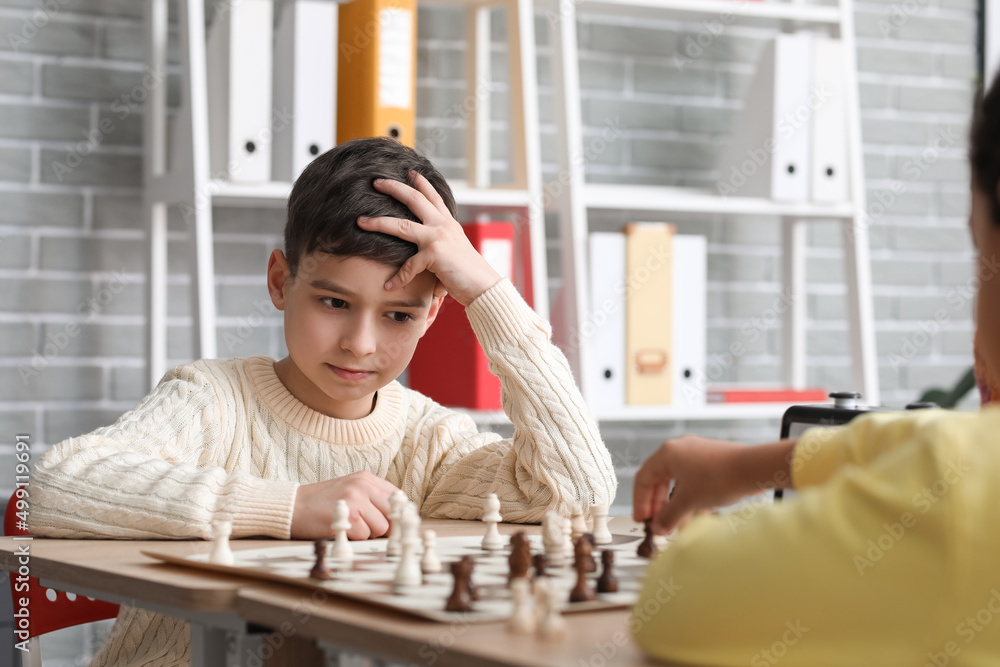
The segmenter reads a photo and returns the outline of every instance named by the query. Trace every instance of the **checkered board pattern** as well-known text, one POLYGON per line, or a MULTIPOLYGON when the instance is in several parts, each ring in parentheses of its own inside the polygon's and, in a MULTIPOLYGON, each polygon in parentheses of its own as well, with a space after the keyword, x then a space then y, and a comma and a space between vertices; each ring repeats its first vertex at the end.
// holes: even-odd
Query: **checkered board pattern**
MULTIPOLYGON (((334 578, 327 582, 308 577, 315 560, 313 542, 269 548, 234 550, 235 565, 229 566, 208 563, 209 554, 182 556, 144 551, 149 556, 178 565, 322 589, 335 595, 388 607, 439 622, 485 622, 509 618, 513 608, 507 586, 510 548, 492 552, 482 550, 482 536, 443 537, 438 536, 435 549, 444 571, 438 574, 424 575, 424 584, 412 587, 396 587, 393 582, 399 558, 386 556, 386 539, 352 542, 355 558, 349 563, 328 557, 327 564, 334 578), (479 597, 470 613, 445 612, 445 604, 453 589, 453 579, 448 565, 465 554, 473 556, 476 563, 472 577, 473 584, 478 588, 479 597)), ((567 602, 563 612, 570 613, 632 606, 636 601, 649 561, 635 555, 642 538, 640 534, 613 534, 613 543, 595 550, 597 571, 588 575, 594 587, 601 568, 600 549, 609 548, 615 551, 615 565, 613 571, 619 582, 619 593, 598 594, 594 602, 568 603, 569 594, 576 581, 576 571, 571 565, 547 568, 552 585, 564 593, 567 602)), ((543 552, 541 536, 533 535, 529 538, 533 554, 543 552)))

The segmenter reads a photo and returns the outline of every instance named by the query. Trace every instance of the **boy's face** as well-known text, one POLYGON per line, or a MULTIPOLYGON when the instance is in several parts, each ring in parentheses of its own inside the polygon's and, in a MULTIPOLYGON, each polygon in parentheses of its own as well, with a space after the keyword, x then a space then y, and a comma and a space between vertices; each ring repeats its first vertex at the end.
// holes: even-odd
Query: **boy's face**
POLYGON ((1000 366, 1000 276, 997 275, 1000 270, 1000 226, 992 218, 992 209, 990 199, 977 185, 973 183, 970 216, 970 225, 973 241, 978 251, 977 275, 978 279, 976 322, 979 335, 980 351, 991 373, 996 374, 1000 366))
POLYGON ((436 316, 442 300, 433 298, 436 277, 425 271, 404 287, 386 293, 383 284, 397 272, 397 267, 355 257, 334 256, 319 252, 301 257, 296 277, 290 278, 287 262, 281 250, 273 250, 268 267, 268 287, 274 305, 284 312, 284 327, 288 356, 275 364, 276 372, 289 391, 308 406, 329 416, 347 419, 361 418, 371 413, 375 392, 396 378, 409 363, 416 345, 436 316))

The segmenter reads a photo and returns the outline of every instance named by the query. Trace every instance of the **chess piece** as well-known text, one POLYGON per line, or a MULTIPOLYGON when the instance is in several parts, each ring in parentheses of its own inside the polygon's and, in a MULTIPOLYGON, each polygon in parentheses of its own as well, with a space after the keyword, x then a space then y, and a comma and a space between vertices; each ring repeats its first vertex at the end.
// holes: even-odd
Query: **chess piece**
POLYGON ((544 516, 542 525, 544 550, 548 560, 547 564, 553 567, 559 567, 565 564, 568 554, 565 548, 565 541, 563 533, 563 517, 556 512, 549 510, 544 516))
POLYGON ((498 530, 497 524, 502 520, 500 512, 500 501, 495 493, 488 494, 485 506, 485 511, 482 521, 487 523, 487 530, 482 542, 482 549, 491 551, 503 549, 503 541, 498 530))
POLYGON ((401 553, 394 580, 394 584, 398 586, 419 586, 423 583, 421 567, 417 557, 419 519, 413 508, 405 507, 401 520, 402 534, 400 538, 401 553))
POLYGON ((568 517, 560 516, 563 530, 563 550, 562 552, 565 560, 564 564, 571 564, 570 558, 574 551, 574 541, 572 538, 572 520, 568 517))
POLYGON ((596 544, 592 533, 584 533, 581 537, 581 539, 587 541, 589 546, 586 557, 587 572, 589 573, 596 572, 597 566, 593 553, 596 549, 596 544))
POLYGON ((571 541, 576 542, 581 535, 588 532, 586 521, 582 508, 579 503, 574 506, 571 522, 571 541))
POLYGON ((529 544, 525 531, 519 531, 510 538, 511 553, 508 558, 509 569, 509 581, 513 581, 514 579, 527 577, 528 572, 532 564, 532 558, 529 544))
POLYGON ((337 501, 335 509, 335 521, 330 525, 336 536, 332 556, 333 558, 348 561, 352 560, 354 553, 348 539, 347 533, 351 526, 349 515, 350 511, 346 501, 342 499, 337 501))
POLYGON ((657 549, 653 539, 653 534, 651 524, 651 518, 644 521, 645 537, 639 545, 637 549, 637 556, 644 558, 651 558, 656 555, 657 549))
POLYGON ((512 613, 508 620, 508 630, 513 634, 530 634, 535 630, 536 621, 531 602, 531 585, 527 578, 516 578, 511 581, 510 592, 513 605, 512 613))
POLYGON ((223 520, 219 519, 212 522, 212 527, 213 545, 209 560, 210 563, 214 564, 230 566, 234 564, 234 557, 229 544, 229 538, 232 532, 232 522, 228 520, 223 520))
POLYGON ((555 640, 564 638, 566 630, 565 623, 561 613, 563 605, 560 592, 556 587, 548 585, 548 579, 540 579, 536 584, 536 609, 539 601, 539 589, 538 584, 543 582, 547 585, 541 586, 541 598, 544 602, 544 608, 538 626, 538 635, 544 640, 555 640))
POLYGON ((459 560, 451 563, 450 567, 454 580, 453 591, 447 600, 445 610, 451 612, 468 612, 473 610, 471 593, 472 583, 471 578, 474 562, 470 556, 464 556, 459 560))
POLYGON ((618 591, 618 581, 613 573, 614 555, 614 551, 609 549, 602 550, 602 572, 597 581, 597 593, 613 593, 618 591))
POLYGON ((327 566, 326 561, 327 541, 321 538, 314 541, 314 546, 316 561, 309 574, 310 578, 324 581, 334 579, 327 566))
POLYGON ((543 553, 537 553, 532 558, 532 563, 534 570, 534 577, 536 578, 549 576, 546 571, 548 563, 548 556, 543 553))
POLYGON ((390 507, 389 515, 390 525, 390 530, 386 547, 386 556, 390 557, 399 556, 401 551, 400 539, 402 530, 401 521, 403 509, 408 501, 406 494, 402 490, 397 490, 391 494, 389 501, 390 507))
POLYGON ((425 574, 434 574, 442 572, 442 565, 435 551, 436 537, 436 532, 430 528, 423 531, 423 544, 424 548, 423 555, 421 559, 421 571, 425 574))
POLYGON ((591 554, 591 548, 588 540, 582 536, 577 540, 575 548, 575 560, 574 565, 577 575, 576 582, 570 593, 569 602, 581 602, 595 600, 595 594, 587 579, 589 561, 591 554))
POLYGON ((609 511, 607 505, 595 505, 591 507, 591 514, 593 518, 593 532, 595 545, 601 546, 613 543, 613 538, 608 527, 608 515, 609 511))

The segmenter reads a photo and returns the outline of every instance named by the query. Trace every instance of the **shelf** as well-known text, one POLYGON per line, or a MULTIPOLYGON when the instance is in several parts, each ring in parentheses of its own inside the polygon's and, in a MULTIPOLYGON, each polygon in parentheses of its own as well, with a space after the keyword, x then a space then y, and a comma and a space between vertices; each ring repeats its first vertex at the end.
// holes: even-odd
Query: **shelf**
POLYGON ((733 16, 766 19, 789 20, 821 24, 838 24, 841 18, 840 10, 837 6, 781 2, 721 0, 580 0, 577 4, 577 13, 592 13, 628 16, 661 17, 676 13, 684 13, 722 17, 733 16))
POLYGON ((598 422, 652 421, 701 421, 780 418, 788 408, 797 403, 729 403, 727 404, 708 404, 701 406, 682 407, 668 406, 628 406, 609 412, 594 411, 598 422))
MULTIPOLYGON (((801 403, 731 403, 727 404, 710 404, 692 407, 656 406, 627 406, 612 412, 602 412, 597 409, 593 410, 594 417, 600 422, 606 423, 634 421, 638 422, 663 421, 701 421, 753 419, 779 419, 789 407, 801 403)), ((457 408, 451 408, 456 411, 468 415, 477 425, 509 423, 509 419, 503 411, 481 411, 457 408)))
POLYGON ((810 202, 782 202, 761 198, 739 197, 724 197, 715 195, 711 191, 677 187, 643 186, 608 184, 587 184, 583 189, 585 205, 591 209, 598 209, 663 212, 785 216, 822 218, 827 217, 843 218, 852 217, 854 213, 852 203, 821 204, 810 202))
MULTIPOLYGON (((288 182, 233 183, 221 180, 211 180, 207 188, 212 195, 214 204, 226 206, 252 206, 281 207, 285 206, 293 184, 288 182)), ((469 188, 461 181, 453 181, 450 186, 459 206, 513 208, 528 208, 531 204, 532 198, 529 191, 521 189, 489 188, 469 188)))

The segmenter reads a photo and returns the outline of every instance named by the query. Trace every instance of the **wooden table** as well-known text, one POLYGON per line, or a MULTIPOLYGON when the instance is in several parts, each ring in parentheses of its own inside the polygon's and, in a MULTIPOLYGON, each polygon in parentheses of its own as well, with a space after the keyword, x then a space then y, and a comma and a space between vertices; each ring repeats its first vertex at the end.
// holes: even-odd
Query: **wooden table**
MULTIPOLYGON (((567 633, 565 640, 546 642, 531 636, 511 636, 502 623, 448 625, 421 620, 390 610, 330 596, 317 602, 312 590, 202 572, 165 564, 140 554, 145 549, 180 555, 210 552, 211 543, 199 541, 139 541, 33 539, 30 543, 30 571, 46 586, 147 609, 185 619, 192 623, 192 660, 194 667, 244 664, 238 656, 250 654, 266 658, 304 640, 316 640, 330 655, 343 650, 412 665, 443 666, 502 665, 591 666, 656 664, 643 658, 629 636, 627 609, 566 615, 567 633), (274 629, 271 635, 250 634, 248 623, 274 629)), ((423 527, 433 527, 439 536, 479 534, 483 526, 477 522, 424 520, 423 527)), ((0 568, 17 571, 16 548, 27 543, 0 537, 0 568)), ((287 544, 276 540, 235 540, 230 543, 234 550, 287 544)), ((501 534, 522 529, 538 533, 538 526, 500 525, 501 534)), ((299 661, 296 667, 306 667, 309 661, 299 661)))

